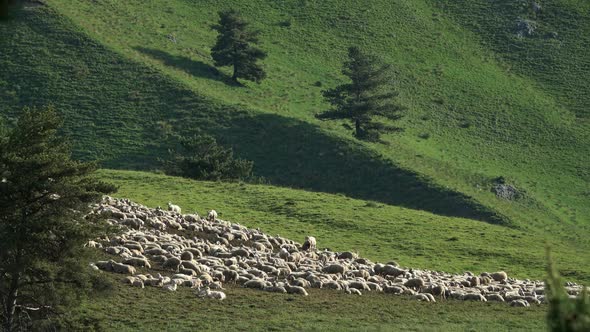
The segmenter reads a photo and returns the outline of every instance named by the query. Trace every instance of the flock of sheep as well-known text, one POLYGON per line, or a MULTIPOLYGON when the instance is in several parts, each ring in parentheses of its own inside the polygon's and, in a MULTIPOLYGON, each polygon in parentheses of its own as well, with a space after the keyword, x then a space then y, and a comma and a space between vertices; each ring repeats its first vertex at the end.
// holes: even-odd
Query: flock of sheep
MULTIPOLYGON (((375 263, 352 252, 335 252, 317 249, 316 238, 308 236, 303 244, 277 236, 270 236, 258 230, 221 220, 213 209, 205 219, 195 214, 182 215, 180 207, 169 203, 167 211, 160 208, 151 209, 128 200, 105 197, 102 203, 96 206, 92 213, 107 214, 109 223, 121 226, 121 234, 112 238, 103 238, 89 241, 87 245, 105 250, 113 259, 91 264, 93 268, 109 272, 125 274, 124 282, 136 287, 158 287, 170 291, 176 291, 177 287, 188 287, 196 289, 198 297, 222 300, 226 298, 223 288, 224 284, 234 284, 263 291, 307 295, 308 288, 324 288, 338 290, 351 294, 361 295, 365 292, 381 292, 393 294, 404 294, 420 301, 434 302, 438 299, 452 298, 457 300, 506 302, 513 306, 523 307, 544 302, 544 282, 509 278, 505 272, 485 273, 478 275, 467 272, 461 275, 400 267, 394 261, 386 264, 375 263), (156 274, 137 273, 137 266, 156 274)), ((582 290, 582 286, 569 282, 566 288, 571 296, 577 296, 582 290)))

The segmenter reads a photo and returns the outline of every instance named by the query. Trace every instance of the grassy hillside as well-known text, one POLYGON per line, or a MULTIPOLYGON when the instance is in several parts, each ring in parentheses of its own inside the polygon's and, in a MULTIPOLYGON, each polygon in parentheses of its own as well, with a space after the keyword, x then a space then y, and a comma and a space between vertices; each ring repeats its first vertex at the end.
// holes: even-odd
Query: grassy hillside
POLYGON ((257 291, 249 289, 229 287, 226 291, 228 298, 221 302, 198 299, 192 290, 180 287, 177 292, 173 293, 150 287, 143 289, 134 288, 120 283, 120 275, 104 274, 116 285, 112 296, 94 298, 78 308, 75 313, 81 324, 91 327, 98 321, 98 326, 107 331, 251 331, 255 330, 274 331, 296 330, 303 331, 454 331, 462 330, 493 331, 509 330, 514 331, 542 330, 545 325, 545 306, 534 306, 527 308, 513 308, 503 303, 480 303, 453 301, 425 303, 398 296, 386 294, 367 293, 361 297, 328 290, 311 289, 308 297, 303 297, 257 291))
MULTIPOLYGON (((556 25, 567 15, 581 15, 570 31, 578 32, 580 43, 550 52, 556 63, 549 73, 531 65, 544 48, 543 42, 525 40, 531 61, 509 56, 506 39, 494 39, 467 24, 475 20, 485 27, 495 27, 481 18, 490 16, 489 7, 471 5, 462 12, 452 5, 441 7, 432 1, 374 1, 368 4, 340 0, 318 1, 217 1, 114 1, 53 0, 48 7, 28 8, 10 22, 1 24, 0 57, 0 108, 13 117, 22 105, 53 103, 66 114, 67 132, 75 138, 77 155, 86 158, 102 157, 110 168, 156 168, 155 160, 164 150, 160 143, 169 131, 188 133, 202 127, 234 147, 239 156, 256 161, 255 170, 274 184, 335 193, 443 215, 468 217, 493 222, 505 221, 499 232, 521 232, 526 239, 541 246, 545 239, 556 243, 582 262, 588 261, 590 221, 590 131, 583 110, 585 103, 582 91, 586 70, 574 70, 567 64, 587 62, 582 46, 589 33, 585 28, 584 13, 572 6, 580 1, 543 1, 547 8, 558 8, 563 15, 546 15, 543 23, 556 25), (317 121, 313 116, 327 107, 320 97, 321 89, 342 82, 338 67, 350 43, 360 44, 395 65, 401 102, 410 109, 401 124, 407 131, 387 137, 389 146, 355 142, 341 123, 317 121), (249 84, 242 88, 226 84, 228 71, 213 69, 208 53, 215 37, 209 26, 216 21, 216 11, 235 6, 262 34, 262 42, 270 57, 265 63, 270 78, 261 85, 249 84), (524 192, 526 197, 516 202, 499 201, 490 191, 491 180, 502 175, 524 192), (568 54, 567 63, 560 54, 568 54)), ((570 264, 571 277, 589 279, 582 264, 570 264)), ((497 5, 493 10, 500 16, 513 7, 497 5)), ((477 224, 477 230, 492 226, 477 224)))
POLYGON ((432 1, 430 2, 446 14, 452 15, 458 23, 479 35, 480 41, 495 51, 497 55, 507 63, 507 70, 533 78, 543 90, 551 95, 561 104, 573 112, 583 121, 587 122, 590 117, 590 96, 586 78, 590 76, 590 58, 587 53, 590 42, 590 3, 586 1, 554 0, 550 1, 494 1, 476 0, 463 3, 452 1, 432 1), (518 20, 531 20, 536 28, 531 36, 521 38, 517 36, 518 20))
MULTIPOLYGON (((474 220, 439 216, 431 213, 350 198, 340 195, 318 193, 260 185, 195 181, 149 173, 126 171, 102 170, 98 176, 119 186, 118 197, 126 197, 151 207, 164 206, 169 201, 179 204, 185 213, 197 212, 203 214, 212 209, 217 209, 221 218, 253 227, 259 227, 265 232, 303 241, 305 236, 312 234, 318 238, 318 247, 341 251, 355 250, 365 257, 382 262, 393 260, 405 266, 461 273, 468 270, 478 273, 486 271, 505 270, 510 274, 522 278, 543 279, 545 274, 545 242, 527 232, 479 222, 474 220)), ((589 280, 590 268, 587 263, 587 254, 571 255, 579 248, 560 242, 558 236, 550 239, 562 273, 574 279, 589 280)))
POLYGON ((255 172, 276 184, 300 187, 323 191, 344 193, 351 196, 378 200, 389 203, 434 211, 441 214, 465 216, 494 221, 500 221, 490 209, 483 207, 464 195, 435 184, 414 172, 403 169, 362 146, 325 133, 317 125, 276 114, 262 114, 235 106, 227 106, 199 94, 146 66, 125 58, 97 43, 81 33, 70 21, 48 8, 36 7, 19 12, 16 18, 0 26, 9 38, 1 40, 4 50, 0 57, 4 69, 0 81, 6 88, 0 101, 7 116, 15 116, 23 106, 53 104, 65 115, 66 134, 73 139, 76 157, 88 159, 101 159, 106 167, 152 169, 158 167, 157 158, 165 155, 167 135, 172 131, 190 134, 200 128, 218 136, 220 141, 236 146, 237 154, 256 161, 255 172), (324 176, 325 170, 335 170, 331 177, 324 176))

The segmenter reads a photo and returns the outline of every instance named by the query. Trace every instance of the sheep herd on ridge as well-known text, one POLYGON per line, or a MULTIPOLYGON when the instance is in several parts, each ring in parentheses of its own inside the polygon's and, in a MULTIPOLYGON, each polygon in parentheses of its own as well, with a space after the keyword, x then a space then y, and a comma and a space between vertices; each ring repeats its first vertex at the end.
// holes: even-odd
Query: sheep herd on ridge
MULTIPOLYGON (((94 206, 93 214, 106 215, 110 224, 121 227, 120 234, 111 238, 105 237, 88 241, 87 246, 101 249, 114 257, 110 260, 91 263, 92 267, 99 270, 126 275, 122 281, 134 287, 157 287, 173 292, 179 287, 195 288, 197 297, 221 300, 225 299, 224 285, 232 284, 269 292, 308 295, 307 289, 312 288, 332 289, 355 295, 361 295, 366 292, 381 292, 391 294, 407 295, 419 301, 432 302, 445 299, 506 302, 512 306, 524 307, 545 302, 545 290, 543 281, 511 279, 505 272, 483 273, 478 275, 468 272, 457 274, 401 267, 393 261, 386 264, 374 263, 350 251, 340 252, 318 249, 316 237, 308 236, 303 244, 278 236, 271 236, 257 229, 251 229, 239 224, 219 219, 216 211, 211 210, 205 219, 196 214, 182 214, 179 206, 168 203, 168 210, 148 208, 125 199, 117 199, 106 196, 101 203, 94 206), (141 268, 151 273, 138 273, 137 268, 141 268)), ((567 283, 566 288, 571 297, 581 294, 582 287, 574 283, 567 283)))

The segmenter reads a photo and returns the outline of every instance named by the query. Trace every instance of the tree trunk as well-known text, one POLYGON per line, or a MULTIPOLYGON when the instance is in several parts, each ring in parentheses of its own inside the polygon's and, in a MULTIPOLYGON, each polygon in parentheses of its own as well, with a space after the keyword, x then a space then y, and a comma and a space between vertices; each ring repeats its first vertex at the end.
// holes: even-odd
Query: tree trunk
POLYGON ((237 53, 238 53, 235 45, 234 44, 233 49, 232 59, 233 71, 232 80, 236 83, 238 83, 238 66, 237 53))
POLYGON ((3 327, 6 332, 12 331, 13 324, 16 308, 16 304, 18 293, 18 276, 13 276, 10 287, 8 295, 4 306, 5 310, 5 320, 3 323, 3 327))
POLYGON ((355 119, 355 133, 356 137, 360 137, 361 135, 361 130, 362 132, 361 126, 360 119, 355 119))
POLYGON ((234 63, 234 68, 233 72, 232 79, 234 82, 238 83, 238 72, 237 67, 234 63))

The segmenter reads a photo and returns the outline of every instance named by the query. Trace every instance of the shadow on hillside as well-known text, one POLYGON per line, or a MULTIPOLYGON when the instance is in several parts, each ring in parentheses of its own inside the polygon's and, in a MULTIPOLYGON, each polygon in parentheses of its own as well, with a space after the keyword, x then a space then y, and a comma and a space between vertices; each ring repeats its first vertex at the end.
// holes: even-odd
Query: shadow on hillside
MULTIPOLYGON (((163 75, 159 71, 121 57, 83 35, 71 32, 76 29, 43 11, 32 11, 23 14, 9 26, 22 34, 4 33, 10 38, 0 38, 0 44, 15 52, 10 62, 0 55, 3 79, 21 87, 14 93, 17 98, 0 98, 0 108, 13 111, 2 113, 12 115, 24 106, 53 104, 63 114, 65 123, 64 134, 72 138, 75 157, 86 160, 103 160, 102 165, 110 168, 152 170, 159 167, 157 158, 166 156, 165 136, 174 133, 191 135, 198 129, 216 136, 221 143, 234 147, 236 155, 255 162, 255 174, 266 178, 273 184, 324 192, 345 194, 350 197, 373 200, 389 204, 428 211, 442 215, 466 217, 497 223, 501 220, 492 212, 464 195, 442 188, 363 149, 354 142, 341 140, 329 135, 313 124, 274 114, 252 114, 243 109, 212 101, 199 95, 184 85, 163 75), (43 62, 56 69, 53 75, 38 72, 36 65, 39 52, 44 52, 43 62), (77 68, 89 74, 80 75, 77 68), (71 78, 65 82, 62 77, 71 78)), ((199 76, 223 80, 224 76, 216 73, 211 66, 187 58, 171 56, 165 52, 143 49, 144 53, 199 76)), ((0 32, 10 31, 0 24, 0 32)))
POLYGON ((184 71, 189 74, 194 76, 221 81, 230 85, 235 84, 229 75, 223 73, 213 66, 200 61, 183 56, 176 56, 160 50, 141 47, 134 47, 135 50, 144 54, 152 58, 163 62, 165 65, 177 68, 184 71))
MULTIPOLYGON (((339 193, 354 198, 376 201, 392 205, 431 212, 440 215, 470 218, 496 224, 505 224, 504 220, 492 211, 465 195, 434 184, 429 180, 379 157, 356 144, 327 135, 318 127, 309 123, 273 114, 253 114, 230 107, 213 108, 206 104, 184 105, 177 101, 177 105, 166 105, 178 109, 171 117, 176 131, 184 135, 192 135, 197 128, 215 136, 221 144, 234 147, 235 156, 254 161, 254 171, 255 175, 264 177, 274 185, 331 193, 339 193)), ((151 161, 127 155, 122 160, 110 160, 107 164, 112 167, 122 164, 152 167, 157 164, 151 156, 151 161)))
POLYGON ((435 185, 428 180, 410 171, 402 169, 391 162, 385 160, 352 143, 327 135, 317 126, 301 121, 272 114, 249 115, 244 113, 239 116, 217 122, 221 126, 212 132, 222 143, 233 146, 237 156, 255 161, 255 174, 266 178, 273 184, 316 191, 345 194, 350 197, 376 201, 430 212, 442 215, 464 217, 482 220, 492 223, 504 223, 496 214, 464 195, 435 185))

